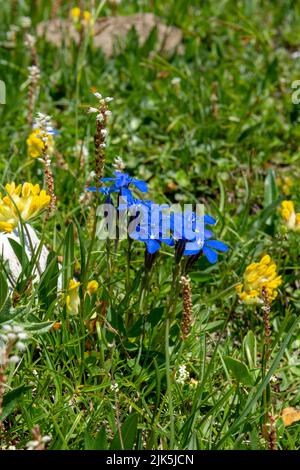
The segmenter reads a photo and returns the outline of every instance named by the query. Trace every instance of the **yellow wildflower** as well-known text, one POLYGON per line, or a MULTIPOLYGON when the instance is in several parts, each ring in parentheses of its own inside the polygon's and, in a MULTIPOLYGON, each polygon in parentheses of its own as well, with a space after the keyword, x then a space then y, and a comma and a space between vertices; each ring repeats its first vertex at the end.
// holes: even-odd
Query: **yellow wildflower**
POLYGON ((70 16, 76 25, 76 29, 81 29, 82 26, 86 28, 89 27, 93 26, 94 22, 93 18, 91 13, 87 10, 82 11, 79 7, 75 7, 70 10, 70 16))
POLYGON ((3 196, 0 192, 0 231, 10 232, 18 225, 20 218, 25 222, 26 222, 36 216, 41 210, 49 205, 50 197, 45 190, 41 190, 38 184, 34 185, 27 182, 21 185, 16 186, 15 182, 5 185, 7 195, 3 196))
POLYGON ((60 321, 56 321, 53 325, 52 328, 56 331, 61 329, 61 323, 60 321))
POLYGON ((83 19, 86 24, 89 24, 91 21, 91 14, 90 12, 86 10, 86 11, 83 12, 83 19))
MULTIPOLYGON (((45 149, 45 144, 43 140, 43 139, 45 132, 44 132, 39 129, 34 129, 27 139, 28 155, 33 158, 37 158, 42 156, 45 149)), ((52 153, 53 149, 54 143, 52 135, 48 134, 46 135, 47 139, 47 146, 48 152, 52 153)))
POLYGON ((293 230, 299 231, 300 229, 300 213, 295 213, 294 204, 291 200, 286 200, 282 202, 280 210, 281 215, 283 219, 284 223, 288 229, 293 230))
POLYGON ((68 312, 73 314, 76 315, 78 314, 79 304, 80 304, 79 291, 80 282, 74 281, 76 280, 71 279, 68 286, 66 298, 66 307, 68 312))
POLYGON ((87 287, 87 292, 91 295, 95 293, 98 289, 99 285, 97 281, 95 280, 91 280, 93 281, 88 282, 87 287))
POLYGON ((269 255, 265 255, 258 263, 251 263, 246 269, 243 278, 243 283, 237 284, 236 289, 241 300, 247 303, 252 304, 263 303, 263 297, 262 293, 263 287, 267 291, 270 302, 275 299, 278 293, 276 289, 281 285, 282 281, 281 276, 277 276, 277 266, 271 259, 269 255))
POLYGON ((285 195, 289 195, 290 193, 290 191, 293 185, 293 179, 288 176, 281 176, 276 179, 278 185, 282 190, 282 191, 285 195))
POLYGON ((73 20, 77 22, 79 19, 81 15, 81 9, 79 7, 75 7, 70 10, 70 15, 73 20))

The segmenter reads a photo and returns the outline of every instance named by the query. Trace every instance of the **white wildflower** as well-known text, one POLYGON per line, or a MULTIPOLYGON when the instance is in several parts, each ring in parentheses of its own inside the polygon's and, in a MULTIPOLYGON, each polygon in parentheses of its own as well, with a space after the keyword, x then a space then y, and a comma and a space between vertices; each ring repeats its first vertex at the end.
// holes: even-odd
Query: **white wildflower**
POLYGON ((178 371, 178 375, 176 379, 176 382, 182 385, 189 379, 189 373, 186 369, 186 366, 184 365, 180 365, 178 371))
POLYGON ((117 156, 116 158, 115 156, 114 163, 112 165, 115 169, 119 171, 123 171, 125 169, 125 165, 121 157, 117 156))
POLYGON ((171 80, 171 84, 174 86, 176 86, 180 84, 181 80, 181 78, 179 77, 175 77, 171 80))
POLYGON ((34 36, 30 34, 26 34, 25 39, 25 46, 30 48, 34 47, 36 42, 36 38, 34 36))
POLYGON ((96 117, 96 121, 101 122, 105 119, 104 118, 102 114, 100 112, 96 117))
POLYGON ((26 29, 30 28, 31 24, 31 18, 26 16, 21 16, 20 19, 20 23, 21 27, 26 29))
POLYGON ((117 383, 113 383, 112 385, 111 383, 110 389, 114 392, 118 393, 119 391, 119 387, 117 383))
POLYGON ((20 357, 16 355, 13 355, 8 358, 10 359, 8 359, 11 364, 18 364, 16 363, 20 362, 21 358, 20 357))

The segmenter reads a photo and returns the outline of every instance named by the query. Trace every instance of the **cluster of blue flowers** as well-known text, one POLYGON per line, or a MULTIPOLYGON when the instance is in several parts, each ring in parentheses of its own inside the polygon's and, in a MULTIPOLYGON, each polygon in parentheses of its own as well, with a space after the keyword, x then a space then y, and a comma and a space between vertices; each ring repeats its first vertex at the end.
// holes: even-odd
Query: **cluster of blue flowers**
POLYGON ((126 200, 126 206, 129 210, 134 208, 135 212, 145 212, 149 215, 146 219, 147 223, 140 223, 134 230, 128 233, 131 238, 145 243, 148 254, 153 255, 157 253, 163 243, 171 246, 175 246, 175 255, 178 262, 182 256, 187 256, 197 260, 203 253, 210 263, 215 263, 218 258, 218 252, 224 252, 228 251, 228 247, 224 243, 213 238, 213 233, 206 227, 216 225, 216 220, 209 215, 205 215, 201 218, 192 211, 171 214, 170 223, 170 230, 168 234, 163 231, 162 212, 159 213, 159 217, 151 221, 151 208, 156 204, 149 200, 141 200, 134 197, 132 191, 129 187, 133 187, 144 193, 148 192, 148 188, 146 183, 131 177, 126 173, 119 171, 115 171, 115 177, 101 179, 102 183, 110 183, 112 185, 98 188, 96 186, 86 188, 90 191, 96 192, 97 190, 106 195, 106 203, 113 203, 111 197, 113 193, 117 193, 119 202, 118 209, 120 211, 125 210, 121 200, 126 200), (203 229, 201 235, 197 232, 198 223, 202 221, 203 229), (189 231, 185 228, 189 226, 189 231))

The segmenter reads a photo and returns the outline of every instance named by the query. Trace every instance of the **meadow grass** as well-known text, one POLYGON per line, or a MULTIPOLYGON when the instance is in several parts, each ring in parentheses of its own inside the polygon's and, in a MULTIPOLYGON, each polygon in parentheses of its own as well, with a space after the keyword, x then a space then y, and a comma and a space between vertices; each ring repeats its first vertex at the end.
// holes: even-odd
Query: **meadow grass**
MULTIPOLYGON (((52 162, 57 208, 49 220, 39 216, 32 224, 50 251, 48 264, 38 283, 30 283, 33 266, 25 260, 23 242, 14 248, 24 267, 13 292, 9 288, 7 270, 1 262, 0 329, 5 325, 22 325, 29 338, 20 361, 7 367, 0 432, 2 448, 25 448, 36 425, 42 436, 51 435, 50 449, 268 449, 274 430, 278 449, 299 449, 299 423, 285 426, 281 418, 283 408, 300 406, 299 332, 298 315, 300 303, 299 270, 299 233, 285 228, 278 209, 283 200, 291 199, 300 212, 299 173, 299 106, 292 103, 291 83, 300 76, 300 63, 297 54, 300 9, 296 2, 284 0, 275 2, 174 0, 132 1, 113 6, 108 2, 97 2, 99 16, 152 12, 182 30, 184 51, 166 56, 157 51, 155 30, 141 46, 134 30, 129 33, 124 44, 118 46, 110 59, 93 46, 87 33, 78 48, 74 43, 57 48, 39 37, 36 45, 41 76, 34 110, 49 114, 58 132, 52 162), (95 214, 101 196, 84 191, 95 167, 94 152, 95 115, 86 114, 88 107, 97 105, 92 90, 115 98, 108 108, 112 111, 105 153, 105 176, 112 176, 115 156, 121 156, 130 175, 148 183, 150 197, 161 203, 204 203, 206 212, 218 220, 213 233, 231 248, 212 265, 202 255, 190 272, 194 323, 186 340, 181 336, 182 302, 181 284, 176 276, 173 250, 164 244, 149 274, 144 267, 144 244, 120 242, 118 249, 95 238, 95 214), (235 289, 250 262, 258 262, 265 253, 272 257, 283 280, 277 297, 271 304, 271 338, 267 360, 264 315, 261 305, 250 305, 240 301, 235 289), (79 314, 69 314, 65 301, 69 280, 78 279, 79 314), (98 281, 98 290, 90 296, 85 288, 90 280, 98 281), (57 279, 62 274, 62 289, 57 289, 57 279)), ((32 129, 28 126, 28 67, 33 63, 20 20, 24 15, 32 19, 31 34, 38 23, 51 18, 52 1, 1 2, 0 79, 6 82, 6 105, 0 105, 1 126, 0 153, 1 184, 27 181, 44 186, 43 164, 28 155, 26 141, 32 129), (12 24, 20 26, 13 45, 7 43, 6 33, 12 24)), ((67 18, 72 4, 64 1, 55 16, 67 18)))

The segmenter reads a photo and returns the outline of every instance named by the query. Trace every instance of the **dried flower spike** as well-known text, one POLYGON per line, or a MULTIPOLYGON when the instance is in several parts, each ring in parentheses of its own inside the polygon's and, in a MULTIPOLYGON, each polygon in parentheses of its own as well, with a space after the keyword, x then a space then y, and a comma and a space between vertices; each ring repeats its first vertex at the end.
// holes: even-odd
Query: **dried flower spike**
POLYGON ((33 121, 33 116, 34 108, 39 89, 38 85, 40 78, 40 70, 38 66, 37 65, 33 65, 29 67, 28 68, 29 75, 28 78, 29 83, 28 92, 28 111, 27 118, 28 124, 31 128, 33 121))
POLYGON ((48 217, 55 211, 56 203, 56 198, 54 190, 54 181, 53 174, 51 168, 51 160, 49 154, 49 146, 53 141, 49 139, 53 135, 57 133, 52 126, 50 116, 45 115, 41 113, 38 113, 34 122, 33 129, 39 131, 39 136, 44 144, 41 150, 45 168, 44 170, 46 183, 50 197, 50 203, 48 213, 48 217))
POLYGON ((193 321, 192 312, 192 304, 191 289, 190 278, 187 276, 181 276, 182 291, 183 299, 183 313, 181 326, 182 338, 185 340, 190 333, 190 331, 193 321))
POLYGON ((111 98, 102 98, 101 94, 95 91, 94 96, 98 99, 99 103, 98 108, 93 107, 89 107, 88 112, 91 113, 97 113, 96 118, 96 130, 94 138, 95 154, 95 171, 97 180, 97 184, 100 185, 100 179, 103 177, 105 160, 105 152, 106 144, 105 140, 108 133, 107 126, 107 120, 110 114, 110 112, 107 107, 107 103, 113 99, 111 98))

